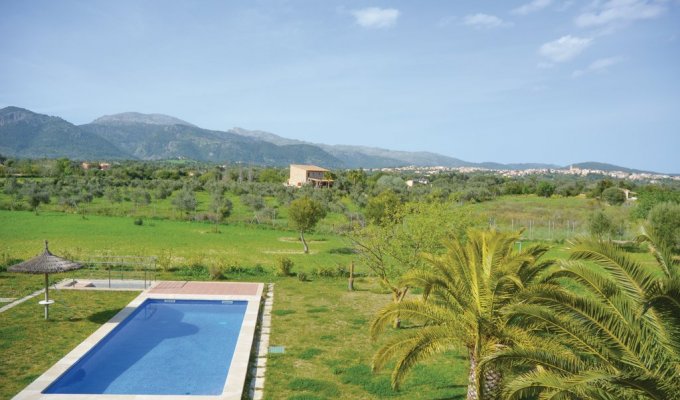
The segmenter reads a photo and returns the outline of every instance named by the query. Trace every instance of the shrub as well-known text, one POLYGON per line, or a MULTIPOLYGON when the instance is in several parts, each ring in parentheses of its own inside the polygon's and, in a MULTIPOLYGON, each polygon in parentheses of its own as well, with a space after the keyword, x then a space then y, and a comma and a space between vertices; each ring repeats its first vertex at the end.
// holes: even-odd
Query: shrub
POLYGON ((298 279, 300 282, 304 282, 308 281, 308 277, 306 273, 302 272, 298 272, 297 275, 298 279))
POLYGON ((192 265, 190 266, 185 266, 181 268, 177 271, 177 275, 181 277, 193 278, 200 279, 205 279, 209 277, 209 272, 205 266, 201 265, 192 265))
POLYGON ((134 225, 140 226, 143 225, 143 219, 139 218, 136 218, 134 221, 134 225))
POLYGON ((555 190, 556 189, 554 184, 550 182, 546 181, 540 181, 536 188, 536 193, 538 196, 545 197, 547 198, 552 196, 554 194, 555 190))
POLYGON ((341 264, 337 264, 335 271, 335 276, 340 277, 348 278, 349 276, 349 270, 345 266, 341 264))
POLYGON ((655 205, 650 211, 648 215, 648 221, 661 240, 663 242, 671 247, 675 252, 680 252, 680 204, 668 202, 655 205))
POLYGON ((604 190, 601 195, 602 199, 610 205, 620 205, 624 203, 626 199, 625 193, 619 188, 615 187, 611 187, 604 190))
POLYGON ((288 276, 292 275, 292 270, 294 265, 293 261, 286 257, 279 257, 277 261, 276 268, 276 272, 277 276, 288 276))
POLYGON ((321 277, 335 277, 337 273, 335 269, 328 267, 320 267, 315 270, 315 275, 321 277))
POLYGON ((209 266, 208 271, 211 280, 219 280, 224 278, 224 267, 218 264, 213 264, 209 266))
POLYGON ((589 223, 589 230, 592 235, 601 238, 606 236, 610 236, 614 230, 614 224, 611 218, 606 214, 602 211, 595 211, 591 216, 589 223))

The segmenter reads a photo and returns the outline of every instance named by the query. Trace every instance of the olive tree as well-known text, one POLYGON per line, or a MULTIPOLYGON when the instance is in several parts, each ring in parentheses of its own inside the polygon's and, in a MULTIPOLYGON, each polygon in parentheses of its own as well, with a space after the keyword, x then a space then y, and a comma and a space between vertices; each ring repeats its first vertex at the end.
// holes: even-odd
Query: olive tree
POLYGON ((321 203, 306 196, 295 200, 290 203, 289 216, 289 220, 290 222, 300 234, 300 238, 303 244, 305 255, 309 252, 308 245, 304 237, 304 233, 314 228, 318 222, 326 216, 326 210, 321 203))

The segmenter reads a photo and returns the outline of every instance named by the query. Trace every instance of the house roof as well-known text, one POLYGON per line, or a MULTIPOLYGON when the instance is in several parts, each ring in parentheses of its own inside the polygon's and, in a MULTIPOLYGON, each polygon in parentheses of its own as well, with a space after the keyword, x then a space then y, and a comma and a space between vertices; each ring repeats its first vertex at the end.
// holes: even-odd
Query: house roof
POLYGON ((329 170, 324 168, 313 165, 312 165, 290 164, 290 168, 294 167, 300 169, 308 171, 312 171, 329 172, 329 170))

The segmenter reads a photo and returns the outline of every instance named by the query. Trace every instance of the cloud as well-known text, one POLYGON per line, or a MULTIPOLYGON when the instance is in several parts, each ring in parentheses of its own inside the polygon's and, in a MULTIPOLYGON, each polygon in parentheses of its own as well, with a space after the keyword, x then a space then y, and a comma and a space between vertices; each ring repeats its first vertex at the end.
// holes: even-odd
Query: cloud
POLYGON ((638 20, 655 18, 666 12, 665 0, 610 0, 602 3, 594 3, 593 7, 588 11, 577 16, 575 20, 576 25, 580 27, 594 27, 607 25, 615 23, 623 23, 638 20))
POLYGON ((622 57, 611 57, 599 59, 591 63, 586 69, 576 70, 572 73, 572 77, 577 78, 586 74, 590 73, 607 72, 608 68, 619 63, 623 61, 622 57))
POLYGON ((581 38, 568 35, 544 44, 540 47, 539 52, 541 55, 556 63, 568 61, 575 57, 591 45, 593 39, 587 38, 581 38))
POLYGON ((552 4, 552 0, 534 0, 530 2, 522 5, 516 8, 511 11, 512 14, 521 15, 526 15, 534 12, 539 11, 547 7, 552 4))
POLYGON ((365 28, 377 29, 388 28, 395 25, 400 14, 400 10, 388 8, 369 7, 367 8, 351 11, 357 24, 365 28))
POLYGON ((464 18, 463 23, 464 25, 473 27, 477 29, 490 29, 506 27, 512 26, 512 24, 508 22, 504 21, 500 18, 495 16, 481 13, 479 13, 472 15, 468 15, 464 18))

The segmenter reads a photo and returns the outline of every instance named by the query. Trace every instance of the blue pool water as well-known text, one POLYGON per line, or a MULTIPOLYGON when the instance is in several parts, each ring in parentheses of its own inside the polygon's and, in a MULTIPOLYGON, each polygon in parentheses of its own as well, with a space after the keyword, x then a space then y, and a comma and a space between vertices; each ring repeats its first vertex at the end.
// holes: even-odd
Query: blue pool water
POLYGON ((246 301, 231 302, 179 300, 172 302, 150 299, 141 304, 136 310, 58 379, 47 388, 43 393, 78 394, 147 394, 170 395, 217 395, 222 393, 247 305, 246 301))

